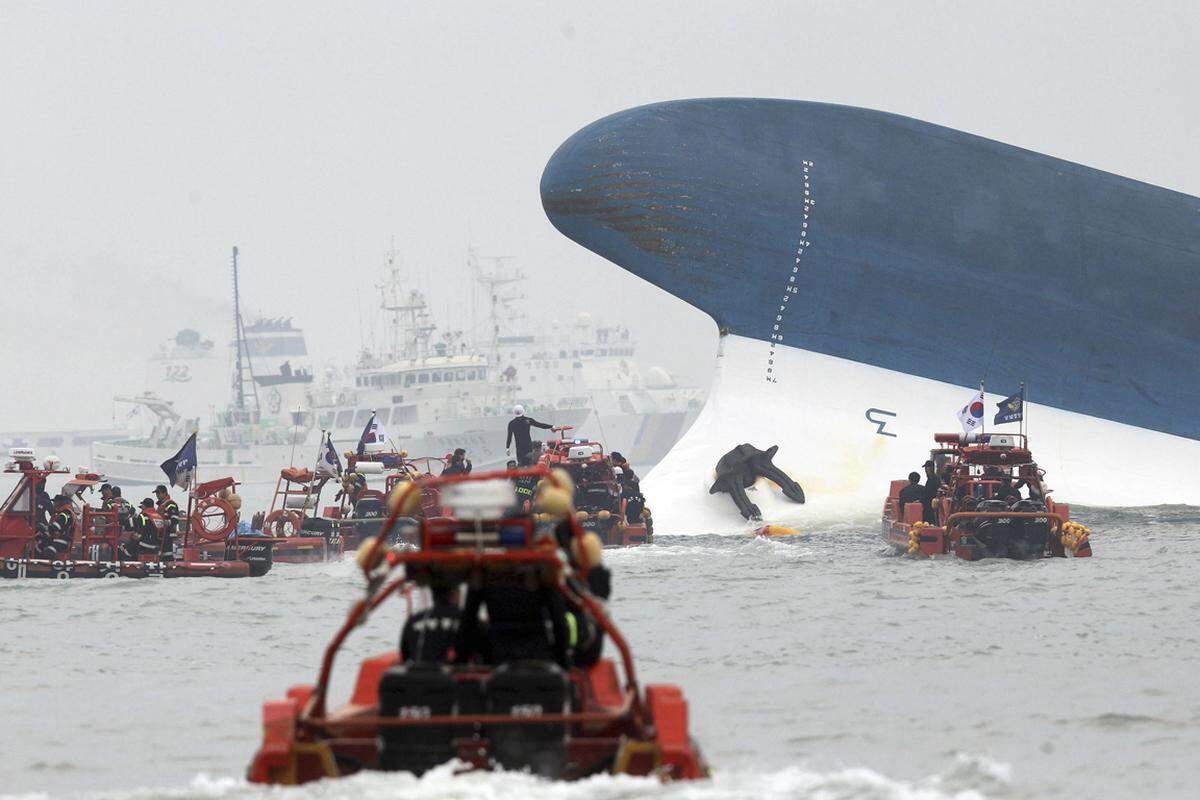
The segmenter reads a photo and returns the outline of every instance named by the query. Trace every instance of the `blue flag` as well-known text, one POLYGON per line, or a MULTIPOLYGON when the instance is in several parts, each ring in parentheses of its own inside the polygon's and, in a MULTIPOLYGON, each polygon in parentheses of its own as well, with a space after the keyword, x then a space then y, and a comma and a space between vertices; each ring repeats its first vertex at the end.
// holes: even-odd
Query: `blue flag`
POLYGON ((1024 405, 1024 387, 1020 391, 1014 394, 997 404, 999 410, 994 419, 994 424, 1001 424, 1021 421, 1023 419, 1024 405))
POLYGON ((189 488, 194 477, 197 464, 197 453, 196 432, 193 432, 178 452, 172 457, 162 463, 161 467, 172 485, 179 488, 189 488))

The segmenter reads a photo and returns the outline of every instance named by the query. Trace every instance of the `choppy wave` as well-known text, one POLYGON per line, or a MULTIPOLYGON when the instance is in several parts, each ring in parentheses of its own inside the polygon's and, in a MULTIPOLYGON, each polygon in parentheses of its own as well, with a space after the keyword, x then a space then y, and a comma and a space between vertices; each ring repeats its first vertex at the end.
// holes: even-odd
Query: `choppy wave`
MULTIPOLYGON (((981 800, 1010 793, 1011 769, 984 757, 958 755, 953 766, 945 772, 913 783, 891 779, 864 767, 817 773, 797 766, 769 772, 718 771, 708 780, 664 784, 653 778, 625 776, 598 776, 575 782, 552 782, 521 773, 457 773, 455 765, 445 765, 419 778, 407 773, 364 773, 336 781, 321 781, 289 789, 254 785, 238 779, 198 776, 185 786, 173 788, 145 788, 71 795, 78 800, 331 800, 531 800, 806 800, 981 800)), ((50 795, 40 794, 0 795, 0 800, 50 800, 50 795)))

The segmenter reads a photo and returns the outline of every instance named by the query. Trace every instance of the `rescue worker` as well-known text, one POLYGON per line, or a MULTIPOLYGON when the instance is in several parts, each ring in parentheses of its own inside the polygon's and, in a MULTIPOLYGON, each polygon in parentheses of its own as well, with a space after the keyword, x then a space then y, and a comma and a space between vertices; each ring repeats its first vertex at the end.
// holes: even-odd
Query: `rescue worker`
POLYGON ((466 458, 466 452, 464 448, 457 448, 453 453, 447 465, 441 472, 441 476, 465 475, 470 473, 473 467, 471 461, 466 458))
POLYGON ((926 480, 922 501, 924 506, 923 515, 924 521, 930 524, 936 524, 937 520, 933 505, 942 481, 937 476, 935 464, 932 460, 927 460, 924 465, 926 480))
POLYGON ((60 494, 53 499, 52 504, 53 509, 46 529, 35 538, 35 557, 47 559, 60 559, 68 557, 73 540, 75 524, 72 505, 68 496, 60 494))
POLYGON ((101 485, 99 492, 101 501, 99 506, 99 510, 106 511, 110 510, 112 495, 112 487, 108 482, 101 485))
POLYGON ((367 488, 367 482, 364 475, 356 471, 348 474, 343 478, 342 484, 342 488, 335 496, 335 501, 339 501, 344 497, 348 498, 352 506, 357 503, 359 497, 367 488))
POLYGON ((900 490, 898 502, 899 506, 900 518, 904 520, 904 514, 905 506, 910 503, 920 503, 924 506, 925 492, 925 488, 920 485, 920 474, 914 471, 909 474, 908 479, 909 483, 900 490))
POLYGON ((640 484, 636 477, 631 478, 624 474, 622 484, 622 497, 626 522, 630 524, 635 524, 641 521, 646 502, 644 495, 640 492, 640 484))
POLYGON ((35 510, 35 521, 36 531, 43 532, 48 529, 54 505, 53 499, 45 490, 44 485, 40 485, 37 491, 35 510))
MULTIPOLYGON (((519 514, 530 512, 538 480, 537 476, 519 476, 515 481, 515 492, 517 500, 513 513, 519 514)), ((518 468, 517 461, 509 460, 506 464, 506 468, 509 472, 518 468)))
POLYGON ((506 454, 511 455, 514 442, 516 449, 517 460, 521 466, 528 466, 533 463, 532 454, 533 448, 530 429, 535 427, 556 432, 563 430, 563 426, 555 426, 537 421, 530 417, 526 416, 522 405, 516 405, 513 409, 514 418, 508 422, 506 444, 506 454))
POLYGON ((404 625, 400 640, 400 652, 404 663, 444 663, 454 647, 457 637, 462 613, 457 588, 446 585, 436 585, 431 587, 433 606, 409 616, 404 625))
MULTIPOLYGON (((602 562, 602 544, 598 536, 591 531, 583 536, 581 548, 573 545, 573 549, 577 554, 576 561, 586 561, 589 566, 586 582, 589 593, 600 602, 601 608, 606 610, 606 604, 611 594, 611 573, 602 562)), ((577 623, 579 643, 575 652, 574 662, 576 666, 587 667, 596 663, 601 656, 605 632, 597 621, 586 615, 577 615, 575 618, 577 623)))
POLYGON ((554 661, 566 670, 571 664, 570 632, 564 600, 556 589, 541 584, 532 589, 519 584, 497 584, 469 588, 455 644, 455 663, 467 663, 479 647, 481 635, 490 646, 492 663, 497 665, 518 660, 554 661), (486 607, 488 617, 487 634, 481 634, 480 607, 486 607))
POLYGON ((623 472, 627 480, 631 479, 636 481, 637 477, 627 461, 620 452, 614 451, 610 455, 610 460, 614 467, 619 467, 623 472))
POLYGON ((119 549, 119 556, 121 560, 139 560, 141 556, 156 556, 160 553, 162 540, 159 533, 158 522, 160 518, 156 510, 154 501, 148 497, 141 501, 139 513, 134 516, 132 521, 133 537, 122 544, 119 549))
POLYGON ((161 484, 156 487, 155 492, 157 499, 157 510, 164 522, 161 552, 168 554, 172 552, 175 535, 179 534, 179 527, 181 520, 180 510, 178 505, 170 496, 166 486, 161 484))

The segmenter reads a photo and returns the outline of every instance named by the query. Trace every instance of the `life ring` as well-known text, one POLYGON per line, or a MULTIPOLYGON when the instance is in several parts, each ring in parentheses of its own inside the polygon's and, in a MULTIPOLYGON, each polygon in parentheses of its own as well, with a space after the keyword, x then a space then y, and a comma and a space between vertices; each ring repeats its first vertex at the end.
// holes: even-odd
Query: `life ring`
POLYGON ((279 509, 266 516, 263 526, 263 530, 277 536, 283 536, 288 537, 298 535, 303 528, 304 515, 298 510, 279 509))
POLYGON ((193 534, 204 541, 213 542, 223 541, 236 529, 238 522, 238 514, 231 503, 224 499, 214 495, 199 499, 191 517, 191 526, 193 534))

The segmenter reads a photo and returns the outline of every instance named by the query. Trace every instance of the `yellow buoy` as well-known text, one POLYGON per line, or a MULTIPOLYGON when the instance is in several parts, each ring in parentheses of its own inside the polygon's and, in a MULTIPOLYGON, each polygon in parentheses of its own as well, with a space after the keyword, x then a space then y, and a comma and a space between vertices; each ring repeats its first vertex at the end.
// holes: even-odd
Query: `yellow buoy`
POLYGON ((801 533, 798 529, 781 525, 772 525, 768 524, 760 527, 753 531, 753 535, 767 537, 771 538, 776 537, 799 535, 801 533))

